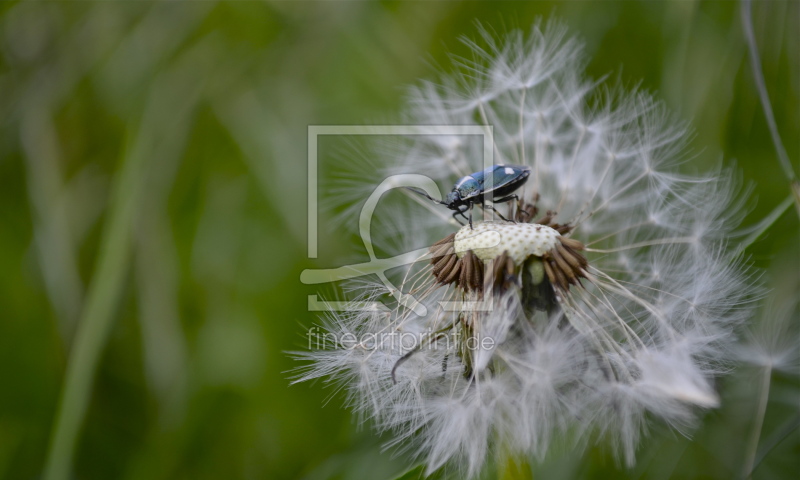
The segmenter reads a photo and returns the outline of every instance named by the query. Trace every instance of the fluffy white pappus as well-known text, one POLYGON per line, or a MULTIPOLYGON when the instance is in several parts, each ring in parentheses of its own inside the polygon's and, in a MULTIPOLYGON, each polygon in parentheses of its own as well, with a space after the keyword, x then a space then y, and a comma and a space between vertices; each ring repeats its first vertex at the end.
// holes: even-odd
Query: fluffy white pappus
MULTIPOLYGON (((720 168, 701 174, 686 174, 688 130, 659 103, 642 92, 627 93, 584 78, 581 47, 560 25, 550 24, 496 38, 484 31, 478 42, 468 42, 474 58, 457 60, 458 72, 413 88, 401 123, 417 125, 480 125, 493 137, 493 162, 529 166, 530 178, 517 194, 544 217, 525 219, 558 230, 574 254, 570 263, 532 251, 526 261, 508 260, 506 271, 485 263, 486 275, 502 289, 469 281, 468 260, 452 256, 449 264, 428 264, 428 258, 387 274, 403 292, 387 308, 333 313, 327 319, 328 334, 356 339, 300 355, 311 362, 299 371, 297 381, 324 378, 347 390, 349 402, 362 417, 397 435, 392 444, 426 459, 429 473, 445 465, 471 478, 487 464, 515 456, 542 460, 556 442, 577 447, 607 439, 630 465, 649 421, 658 419, 688 435, 699 412, 719 405, 712 378, 728 369, 734 329, 750 315, 752 300, 758 293, 744 264, 725 246, 742 216, 742 195, 733 172, 720 168), (556 281, 565 272, 575 276, 570 284, 556 281)), ((399 174, 423 174, 447 190, 461 177, 483 169, 484 141, 476 136, 415 135, 382 142, 369 157, 380 180, 399 174)), ((448 209, 402 189, 381 199, 382 214, 371 225, 372 240, 379 251, 400 253, 431 246, 458 227, 448 209)), ((360 282, 351 292, 359 304, 390 300, 385 285, 360 282)), ((363 201, 377 184, 358 185, 353 175, 346 190, 363 201)))
POLYGON ((800 344, 798 340, 800 333, 800 300, 794 298, 788 301, 778 301, 780 296, 773 294, 764 307, 758 322, 754 322, 744 335, 743 340, 734 347, 735 357, 741 362, 745 364, 770 370, 777 370, 796 377, 800 377, 800 344))

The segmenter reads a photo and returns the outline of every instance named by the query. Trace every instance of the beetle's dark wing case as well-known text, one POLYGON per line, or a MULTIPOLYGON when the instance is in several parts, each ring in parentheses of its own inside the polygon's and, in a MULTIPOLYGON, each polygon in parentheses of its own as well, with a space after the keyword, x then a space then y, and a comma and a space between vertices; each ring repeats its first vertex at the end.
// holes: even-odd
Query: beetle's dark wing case
POLYGON ((526 166, 514 165, 494 165, 471 175, 483 188, 483 194, 492 192, 502 195, 506 192, 509 193, 525 183, 530 173, 530 168, 526 166), (491 185, 486 183, 490 171, 492 175, 491 185))

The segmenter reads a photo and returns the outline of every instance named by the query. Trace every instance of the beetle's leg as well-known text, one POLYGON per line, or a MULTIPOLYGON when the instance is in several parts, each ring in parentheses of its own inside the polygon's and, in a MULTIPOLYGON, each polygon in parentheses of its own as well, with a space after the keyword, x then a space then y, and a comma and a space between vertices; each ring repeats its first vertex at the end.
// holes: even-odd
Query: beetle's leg
MULTIPOLYGON (((529 216, 531 215, 525 210, 521 210, 521 200, 515 193, 506 197, 499 199, 493 201, 493 203, 504 203, 509 202, 512 200, 516 200, 518 205, 518 214, 523 213, 529 216)), ((502 219, 506 221, 510 221, 505 219, 500 213, 495 210, 502 219)), ((511 220, 514 224, 517 221, 511 220)), ((495 209, 492 207, 493 211, 495 209)), ((514 215, 511 216, 514 217, 514 215)))
MULTIPOLYGON (((523 208, 523 200, 517 195, 515 194, 509 197, 516 200, 516 206, 517 210, 515 215, 510 215, 519 222, 528 221, 534 215, 535 215, 523 208)), ((510 204, 510 211, 513 212, 513 204, 510 204)), ((534 204, 534 209, 536 208, 534 204)))
MULTIPOLYGON (((487 207, 491 209, 504 221, 508 222, 511 220, 509 220, 502 215, 499 211, 495 209, 493 205, 489 204, 485 204, 487 205, 482 206, 483 209, 487 208, 487 207)), ((511 221, 513 223, 517 223, 512 221, 511 221)))
POLYGON ((536 218, 539 211, 537 205, 541 195, 537 193, 532 195, 531 200, 527 202, 521 199, 518 202, 518 207, 516 219, 520 222, 524 221, 529 222, 536 218))
POLYGON ((461 215, 464 219, 468 221, 472 229, 471 216, 471 212, 470 210, 470 215, 468 218, 464 213, 468 210, 464 208, 461 207, 466 207, 470 209, 471 211, 471 205, 467 206, 466 205, 462 205, 458 207, 458 208, 453 214, 453 218, 455 218, 462 226, 466 224, 457 218, 457 215, 461 215))
POLYGON ((471 229, 475 229, 473 228, 472 215, 472 209, 473 205, 471 202, 468 206, 469 214, 469 219, 468 217, 470 228, 471 229))
POLYGON ((500 199, 493 200, 492 203, 498 204, 499 203, 505 203, 514 200, 520 201, 519 197, 515 194, 513 194, 506 197, 504 197, 500 199))
POLYGON ((463 217, 463 212, 460 211, 462 210, 456 210, 452 215, 453 217, 459 224, 463 226, 464 224, 461 220, 457 218, 457 215, 461 214, 463 217))
MULTIPOLYGON (((531 217, 536 214, 530 212, 523 208, 523 201, 518 198, 517 201, 517 209, 516 218, 521 222, 525 217, 529 221, 531 217)), ((536 208, 534 204, 533 208, 535 213, 536 211, 536 208)))

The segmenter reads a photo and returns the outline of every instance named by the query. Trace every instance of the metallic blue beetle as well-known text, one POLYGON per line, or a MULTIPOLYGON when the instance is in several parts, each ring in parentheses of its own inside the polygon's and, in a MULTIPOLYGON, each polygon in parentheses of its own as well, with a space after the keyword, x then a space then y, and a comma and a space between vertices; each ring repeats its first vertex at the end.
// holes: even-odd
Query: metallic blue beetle
MULTIPOLYGON (((484 197, 488 195, 493 203, 504 203, 519 198, 513 193, 525 183, 530 175, 530 167, 518 165, 496 165, 487 168, 482 171, 471 174, 458 180, 450 193, 446 196, 444 201, 436 200, 425 193, 411 188, 408 189, 454 211, 453 218, 462 223, 456 216, 460 215, 468 220, 470 226, 472 229, 472 206, 477 205, 484 209, 484 197), (469 218, 464 214, 469 211, 469 218), (491 183, 487 180, 491 175, 491 183)), ((504 220, 509 221, 491 205, 487 205, 504 220)))

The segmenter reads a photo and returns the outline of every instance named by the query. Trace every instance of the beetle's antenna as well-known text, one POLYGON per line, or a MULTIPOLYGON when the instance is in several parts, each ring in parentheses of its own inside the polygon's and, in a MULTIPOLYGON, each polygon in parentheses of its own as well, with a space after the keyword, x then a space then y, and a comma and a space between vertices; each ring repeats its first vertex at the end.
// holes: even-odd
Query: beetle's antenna
POLYGON ((447 203, 443 201, 435 199, 426 193, 410 187, 403 187, 406 189, 417 194, 426 198, 438 204, 447 205, 447 203))

